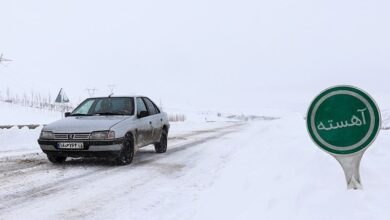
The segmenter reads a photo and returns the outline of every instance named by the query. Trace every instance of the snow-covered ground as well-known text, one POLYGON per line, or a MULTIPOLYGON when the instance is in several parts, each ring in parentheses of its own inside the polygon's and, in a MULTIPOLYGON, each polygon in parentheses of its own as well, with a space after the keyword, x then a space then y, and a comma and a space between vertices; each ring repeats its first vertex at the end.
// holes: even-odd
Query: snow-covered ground
POLYGON ((37 143, 38 138, 43 125, 58 120, 62 118, 63 113, 41 109, 35 108, 26 107, 8 103, 0 102, 0 113, 2 117, 0 119, 0 126, 14 125, 9 129, 0 129, 0 155, 10 154, 18 152, 22 153, 28 151, 35 151, 40 149, 37 143), (19 129, 16 125, 28 125, 31 124, 36 124, 40 126, 31 130, 26 127, 19 129))
POLYGON ((382 128, 387 129, 389 129, 390 131, 390 109, 385 109, 387 110, 384 110, 381 112, 382 116, 382 128))
POLYGON ((0 139, 0 219, 174 219, 309 219, 341 219, 381 219, 386 220, 390 218, 390 172, 390 147, 390 130, 382 130, 374 144, 367 150, 361 165, 361 174, 364 190, 360 191, 347 191, 344 175, 340 166, 336 161, 313 144, 307 133, 302 113, 293 112, 275 120, 263 120, 244 123, 229 121, 211 114, 206 121, 203 114, 187 113, 189 119, 185 122, 172 123, 168 153, 159 155, 155 154, 152 147, 143 148, 137 155, 132 166, 117 167, 104 160, 88 159, 72 159, 61 165, 51 165, 35 144, 39 130, 22 130, 14 129, 2 131, 1 138, 9 132, 8 143, 0 139), (25 143, 20 142, 19 153, 8 157, 10 149, 4 151, 20 138, 25 139, 25 143))
POLYGON ((213 182, 213 186, 203 191, 199 199, 193 204, 193 208, 188 209, 188 214, 183 214, 181 219, 321 219, 325 220, 334 219, 390 219, 390 191, 388 187, 390 183, 389 165, 390 153, 390 131, 382 131, 377 140, 364 156, 361 166, 361 173, 364 186, 364 191, 347 191, 344 175, 340 166, 333 158, 317 148, 311 141, 306 133, 305 126, 298 114, 265 124, 260 122, 252 125, 236 139, 242 139, 239 151, 235 154, 213 182))
MULTIPOLYGON (((7 156, 15 154, 22 154, 26 152, 36 152, 41 151, 37 142, 41 129, 44 125, 63 118, 63 113, 59 112, 27 107, 19 106, 18 105, 0 102, 0 113, 3 117, 0 118, 0 125, 15 125, 9 129, 0 129, 0 156, 7 156), (41 126, 34 129, 29 129, 26 127, 19 129, 16 125, 27 125, 30 124, 36 124, 41 126)), ((229 119, 222 117, 217 117, 216 113, 201 113, 194 111, 186 111, 175 109, 171 110, 166 110, 171 114, 185 114, 186 118, 186 122, 171 122, 170 136, 177 136, 182 134, 186 134, 200 130, 217 128, 225 126, 238 120, 229 119)))
POLYGON ((51 111, 43 109, 27 107, 22 106, 3 102, 0 102, 0 112, 1 116, 0 121, 0 125, 16 125, 39 124, 46 124, 59 119, 63 118, 63 113, 56 111, 51 111))

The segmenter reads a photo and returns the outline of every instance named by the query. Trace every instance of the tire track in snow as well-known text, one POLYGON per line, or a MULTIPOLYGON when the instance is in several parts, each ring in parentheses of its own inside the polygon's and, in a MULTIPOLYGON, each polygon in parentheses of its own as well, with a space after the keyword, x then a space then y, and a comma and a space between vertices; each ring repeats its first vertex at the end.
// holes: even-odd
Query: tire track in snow
MULTIPOLYGON (((100 209, 107 202, 111 203, 115 200, 119 199, 124 195, 138 189, 138 187, 144 187, 148 184, 152 183, 155 178, 152 174, 148 176, 143 176, 142 179, 138 179, 126 186, 127 190, 125 193, 121 191, 109 191, 94 195, 92 199, 89 199, 94 203, 81 202, 57 214, 55 218, 64 219, 70 219, 92 217, 94 213, 100 209)), ((165 159, 169 156, 174 155, 175 153, 183 151, 188 149, 208 142, 214 140, 218 139, 230 133, 238 131, 230 129, 217 134, 218 135, 203 138, 186 143, 172 148, 163 155, 161 155, 157 158, 152 156, 147 159, 139 161, 133 164, 136 167, 148 169, 151 169, 147 166, 162 168, 157 171, 162 172, 166 174, 171 175, 176 171, 180 171, 185 165, 174 163, 175 164, 158 163, 159 160, 165 159)), ((144 154, 152 155, 149 151, 140 153, 144 154)), ((196 154, 195 150, 191 155, 196 154)), ((190 158, 190 155, 185 156, 190 158)))
MULTIPOLYGON (((35 172, 49 169, 47 166, 48 162, 44 153, 31 153, 24 155, 20 155, 13 157, 0 158, 0 175, 5 176, 29 174, 31 174, 27 172, 34 170, 35 172), (33 169, 36 167, 40 167, 40 169, 33 169), (26 159, 26 157, 34 157, 32 158, 26 159)), ((197 136, 208 133, 216 132, 236 127, 242 125, 240 122, 239 124, 235 124, 223 127, 216 128, 207 130, 194 131, 188 134, 178 135, 168 138, 170 141, 179 142, 179 143, 188 139, 192 137, 197 136)), ((66 164, 73 164, 69 160, 66 164)), ((100 162, 96 163, 100 165, 100 162)), ((99 160, 103 161, 102 159, 99 160)))
MULTIPOLYGON (((8 209, 15 209, 17 206, 35 199, 47 196, 68 189, 67 186, 77 182, 88 182, 88 180, 97 178, 97 176, 104 174, 104 177, 118 173, 116 172, 128 171, 132 167, 137 167, 163 159, 168 155, 196 146, 221 137, 227 134, 235 131, 244 124, 241 123, 219 128, 201 131, 192 132, 192 133, 175 137, 171 140, 179 139, 176 144, 171 145, 167 152, 162 155, 138 153, 133 164, 129 166, 117 167, 104 167, 94 170, 65 178, 58 179, 55 181, 25 190, 12 193, 0 197, 0 212, 6 211, 8 209), (201 137, 198 139, 188 141, 187 139, 201 135, 206 133, 217 133, 216 135, 201 137)), ((80 164, 85 164, 82 162, 89 160, 72 160, 65 163, 65 167, 69 163, 75 165, 80 164)), ((53 166, 51 170, 57 170, 56 166, 53 166)), ((15 173, 15 168, 11 170, 15 173)), ((80 183, 76 186, 82 186, 80 183)), ((23 169, 24 166, 20 168, 23 169)))

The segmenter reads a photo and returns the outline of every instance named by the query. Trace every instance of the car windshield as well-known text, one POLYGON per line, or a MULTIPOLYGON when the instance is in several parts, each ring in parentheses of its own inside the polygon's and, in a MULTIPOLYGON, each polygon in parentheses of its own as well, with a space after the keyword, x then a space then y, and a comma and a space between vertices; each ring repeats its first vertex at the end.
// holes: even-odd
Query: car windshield
POLYGON ((106 97, 104 98, 92 98, 88 99, 83 102, 72 112, 71 116, 80 116, 103 115, 134 115, 134 98, 126 97, 106 97))

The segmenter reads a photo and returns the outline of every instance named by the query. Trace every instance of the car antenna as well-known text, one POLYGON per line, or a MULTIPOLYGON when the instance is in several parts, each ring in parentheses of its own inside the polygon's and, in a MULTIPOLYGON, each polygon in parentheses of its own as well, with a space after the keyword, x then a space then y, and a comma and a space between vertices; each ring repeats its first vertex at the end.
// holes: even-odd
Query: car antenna
POLYGON ((113 94, 114 96, 114 93, 112 93, 108 96, 110 99, 113 94))

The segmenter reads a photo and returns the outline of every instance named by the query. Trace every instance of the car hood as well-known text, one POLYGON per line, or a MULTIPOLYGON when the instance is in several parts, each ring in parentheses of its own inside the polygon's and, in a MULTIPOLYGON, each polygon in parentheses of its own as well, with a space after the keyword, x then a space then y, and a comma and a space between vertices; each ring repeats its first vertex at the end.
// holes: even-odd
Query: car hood
POLYGON ((123 116, 86 116, 68 117, 58 121, 52 123, 45 126, 44 129, 46 131, 51 131, 55 133, 89 133, 93 131, 97 131, 108 130, 113 126, 124 120, 128 119, 132 120, 135 116, 123 116))

